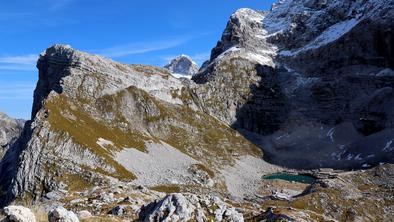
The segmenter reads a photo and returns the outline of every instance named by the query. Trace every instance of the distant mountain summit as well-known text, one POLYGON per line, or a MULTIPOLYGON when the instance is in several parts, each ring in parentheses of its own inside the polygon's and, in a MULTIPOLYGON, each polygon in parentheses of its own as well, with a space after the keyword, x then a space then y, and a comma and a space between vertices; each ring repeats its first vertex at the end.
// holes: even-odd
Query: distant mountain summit
POLYGON ((174 75, 174 76, 179 77, 191 76, 197 73, 199 69, 197 64, 192 60, 192 58, 186 55, 181 55, 177 57, 170 61, 170 63, 163 67, 171 71, 174 75))

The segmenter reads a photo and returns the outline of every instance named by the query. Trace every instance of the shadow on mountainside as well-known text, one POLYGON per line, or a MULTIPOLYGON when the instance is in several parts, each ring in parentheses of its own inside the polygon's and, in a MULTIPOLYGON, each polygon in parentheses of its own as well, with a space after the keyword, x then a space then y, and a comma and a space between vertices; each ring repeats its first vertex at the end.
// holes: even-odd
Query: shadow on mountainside
MULTIPOLYGON (((15 200, 16 197, 14 187, 17 179, 18 167, 22 164, 20 164, 24 157, 23 152, 27 146, 27 144, 30 140, 32 135, 31 121, 26 121, 23 131, 18 139, 10 147, 7 151, 3 158, 0 162, 0 208, 8 205, 15 200)), ((18 178, 22 180, 24 178, 18 178)), ((20 189, 19 185, 17 188, 20 189)))
MULTIPOLYGON (((58 49, 63 46, 56 46, 56 45, 47 49, 45 55, 40 57, 37 63, 37 67, 39 72, 39 79, 34 94, 34 100, 32 106, 32 112, 31 121, 27 121, 20 136, 8 150, 0 162, 0 207, 10 204, 19 195, 26 190, 31 188, 24 187, 26 181, 35 177, 37 175, 30 175, 35 173, 35 170, 22 168, 22 161, 26 161, 28 158, 32 158, 31 156, 27 157, 27 152, 23 153, 28 147, 33 134, 32 122, 35 120, 37 112, 41 109, 45 100, 52 91, 54 91, 59 94, 63 93, 62 80, 63 77, 70 75, 69 69, 68 67, 74 66, 73 62, 70 56, 66 56, 62 55, 63 51, 58 49), (19 178, 21 177, 18 172, 23 173, 24 178, 19 178)), ((34 151, 32 155, 39 155, 38 151, 34 151)))
MULTIPOLYGON (((262 78, 259 82, 250 86, 252 96, 248 98, 246 103, 237 109, 236 120, 231 126, 264 151, 264 159, 270 163, 286 167, 298 169, 332 168, 339 169, 358 169, 377 165, 383 162, 393 162, 394 146, 391 145, 394 140, 394 131, 390 126, 374 132, 370 135, 363 135, 355 126, 353 119, 357 119, 366 114, 355 112, 349 113, 348 109, 338 111, 337 107, 346 107, 352 100, 343 99, 343 96, 332 92, 326 93, 327 89, 322 86, 321 82, 294 91, 291 97, 287 91, 292 87, 292 83, 297 82, 293 74, 281 68, 275 69, 266 66, 256 65, 257 74, 262 78)), ((394 110, 394 99, 386 101, 384 96, 381 103, 377 101, 378 111, 383 107, 387 110, 394 110)), ((386 116, 391 115, 382 110, 379 116, 386 116)), ((363 125, 363 129, 374 126, 373 125, 363 125)), ((366 96, 363 100, 367 101, 372 98, 366 96)), ((383 95, 391 98, 393 94, 383 95)), ((331 83, 334 79, 326 80, 331 83)), ((375 89, 378 93, 381 89, 375 89)), ((376 101, 376 97, 371 100, 376 101)), ((349 84, 348 87, 354 88, 349 84)))
MULTIPOLYGON (((319 68, 320 76, 302 76, 296 72, 279 68, 275 69, 257 65, 256 70, 261 78, 260 82, 250 86, 251 94, 246 103, 237 109, 236 120, 232 126, 252 142, 263 149, 266 161, 281 166, 299 169, 330 168, 341 169, 357 169, 370 167, 386 162, 394 163, 394 81, 392 61, 393 49, 390 44, 387 50, 382 50, 381 44, 376 44, 370 60, 361 60, 356 56, 348 59, 335 67, 328 66, 319 68)), ((375 43, 392 38, 392 32, 388 32, 386 36, 376 35, 375 43)), ((305 57, 305 63, 313 63, 314 57, 305 57)), ((324 54, 324 49, 320 53, 324 54)))
MULTIPOLYGON (((257 65, 255 69, 262 80, 250 86, 251 94, 246 103, 237 108, 236 115, 236 120, 231 126, 264 151, 264 157, 268 162, 286 167, 301 169, 327 168, 344 169, 357 169, 370 167, 386 162, 394 163, 394 27, 390 21, 393 15, 392 10, 387 16, 381 19, 366 19, 338 39, 331 43, 306 52, 287 57, 278 56, 274 60, 295 70, 280 67, 274 68, 257 65)), ((291 41, 285 37, 282 42, 291 41)))

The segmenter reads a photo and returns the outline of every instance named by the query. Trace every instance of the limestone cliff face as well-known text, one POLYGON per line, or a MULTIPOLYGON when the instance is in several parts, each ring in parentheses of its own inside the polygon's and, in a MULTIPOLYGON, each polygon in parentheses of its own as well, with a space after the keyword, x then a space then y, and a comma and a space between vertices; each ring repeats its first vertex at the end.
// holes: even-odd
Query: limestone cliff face
POLYGON ((258 145, 263 148, 270 160, 276 163, 298 168, 333 167, 353 167, 377 163, 393 159, 393 150, 390 145, 393 138, 387 135, 392 131, 392 98, 391 93, 394 81, 393 76, 393 25, 391 21, 394 17, 393 2, 380 0, 350 1, 284 0, 274 5, 269 12, 260 12, 248 9, 241 9, 232 15, 220 41, 212 51, 211 58, 193 79, 199 86, 195 89, 205 111, 238 129, 258 145), (342 132, 349 132, 345 137, 342 132))
POLYGON ((193 83, 186 79, 182 80, 172 77, 167 69, 138 65, 123 65, 101 57, 77 51, 68 46, 56 45, 49 48, 40 56, 37 66, 39 70, 39 79, 34 95, 32 118, 15 146, 14 150, 6 155, 0 166, 0 180, 5 196, 1 199, 5 202, 16 197, 27 197, 38 198, 50 191, 61 189, 85 189, 73 187, 76 181, 88 185, 104 183, 110 178, 125 181, 134 181, 139 184, 151 186, 174 182, 182 184, 213 185, 222 183, 220 178, 215 178, 215 174, 227 165, 233 164, 237 156, 244 155, 262 156, 260 150, 236 132, 224 124, 201 111, 196 97, 189 88, 193 83), (202 175, 209 175, 204 179, 194 177, 202 175))

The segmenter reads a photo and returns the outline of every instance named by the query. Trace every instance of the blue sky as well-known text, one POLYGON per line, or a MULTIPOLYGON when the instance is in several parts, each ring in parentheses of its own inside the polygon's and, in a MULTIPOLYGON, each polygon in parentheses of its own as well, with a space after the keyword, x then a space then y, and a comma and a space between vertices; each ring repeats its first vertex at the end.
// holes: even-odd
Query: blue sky
POLYGON ((103 55, 124 63, 137 63, 164 66, 171 58, 181 54, 188 54, 200 64, 209 57, 209 53, 219 39, 229 17, 236 9, 244 7, 263 10, 268 10, 275 0, 196 0, 192 1, 178 0, 169 1, 151 0, 137 1, 125 0, 13 0, 1 2, 0 11, 0 110, 15 118, 29 119, 31 110, 32 98, 38 74, 35 65, 39 53, 43 51, 49 46, 57 43, 68 44, 77 49, 103 55))

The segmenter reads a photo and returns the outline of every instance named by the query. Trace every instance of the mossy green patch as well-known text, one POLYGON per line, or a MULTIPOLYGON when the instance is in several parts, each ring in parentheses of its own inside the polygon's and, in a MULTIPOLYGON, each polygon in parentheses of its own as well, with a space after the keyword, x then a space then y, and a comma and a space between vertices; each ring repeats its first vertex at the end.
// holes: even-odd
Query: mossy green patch
POLYGON ((138 72, 148 76, 157 75, 167 78, 172 74, 167 70, 166 69, 153 66, 147 65, 134 64, 129 66, 131 67, 138 72))
POLYGON ((229 127, 204 113, 193 110, 187 107, 179 107, 171 112, 174 119, 183 124, 174 125, 168 128, 169 132, 167 137, 161 137, 162 140, 188 154, 195 158, 204 162, 208 166, 217 166, 234 163, 234 155, 241 155, 245 154, 258 156, 262 156, 261 150, 247 140, 242 136, 229 127))
MULTIPOLYGON (((113 154, 124 148, 134 148, 145 152, 145 141, 162 141, 174 147, 202 163, 206 172, 211 175, 222 166, 235 163, 235 156, 248 155, 262 156, 261 150, 238 133, 223 123, 203 112, 192 109, 186 104, 192 102, 192 95, 185 87, 176 93, 184 103, 179 105, 167 103, 154 97, 147 92, 136 87, 131 86, 113 94, 105 95, 93 101, 80 101, 72 100, 64 95, 58 95, 47 100, 45 105, 49 114, 48 120, 52 128, 61 133, 68 134, 76 143, 88 148, 95 154, 102 158, 107 164, 115 169, 117 175, 111 175, 123 179, 135 177, 115 160, 113 154), (100 138, 110 141, 113 145, 101 145, 97 143, 100 138)), ((101 173, 105 171, 99 167, 96 171, 101 173)))
POLYGON ((91 182, 84 178, 80 175, 66 173, 66 174, 61 175, 61 178, 58 179, 60 179, 68 184, 68 190, 72 192, 86 190, 92 187, 91 182))
POLYGON ((141 147, 142 143, 139 136, 132 132, 124 132, 117 128, 111 128, 104 124, 92 118, 76 104, 71 102, 64 95, 57 95, 57 96, 46 101, 45 107, 48 111, 48 121, 53 129, 54 130, 60 133, 67 133, 73 140, 73 141, 87 148, 95 154, 100 157, 108 164, 113 167, 116 171, 112 176, 122 179, 135 179, 135 176, 114 160, 112 152, 115 151, 119 151, 123 147, 141 147), (102 138, 113 142, 114 146, 110 149, 100 146, 97 142, 99 138, 102 138), (74 118, 67 118, 70 114, 74 118))
POLYGON ((154 190, 159 192, 168 193, 166 194, 175 193, 179 193, 181 192, 181 188, 179 186, 175 185, 157 185, 159 186, 150 187, 151 190, 154 190))

